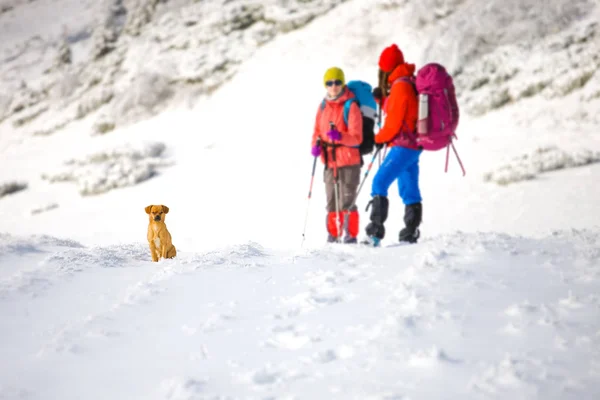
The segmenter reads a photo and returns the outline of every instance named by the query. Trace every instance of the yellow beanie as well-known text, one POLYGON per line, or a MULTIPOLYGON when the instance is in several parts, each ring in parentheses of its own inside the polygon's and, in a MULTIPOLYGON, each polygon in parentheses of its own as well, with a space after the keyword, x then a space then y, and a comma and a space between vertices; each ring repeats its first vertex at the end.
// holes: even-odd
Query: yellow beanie
POLYGON ((327 81, 338 80, 342 81, 342 84, 345 84, 345 78, 344 73, 340 68, 336 67, 333 67, 328 69, 325 73, 324 78, 324 85, 325 85, 327 81))

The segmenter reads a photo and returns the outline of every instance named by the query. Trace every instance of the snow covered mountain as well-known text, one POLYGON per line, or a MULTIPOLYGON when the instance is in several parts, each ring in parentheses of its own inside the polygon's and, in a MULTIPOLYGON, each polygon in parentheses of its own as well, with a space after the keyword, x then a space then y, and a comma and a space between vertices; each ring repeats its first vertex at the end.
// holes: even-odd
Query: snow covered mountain
MULTIPOLYGON (((600 178, 600 8, 595 0, 548 1, 406 0, 107 0, 0 0, 0 223, 0 399, 306 399, 432 399, 447 398, 596 399, 600 394, 600 253, 600 188, 595 184, 600 178), (413 246, 394 246, 404 210, 392 189, 388 233, 382 249, 324 246, 324 193, 319 170, 310 204, 306 243, 300 248, 311 165, 309 143, 326 67, 342 66, 348 78, 374 82, 380 50, 395 41, 410 63, 442 62, 453 72, 462 113, 456 146, 468 172, 464 178, 454 159, 444 174, 445 152, 425 153, 420 164, 424 212, 423 241, 413 246), (167 223, 179 252, 177 259, 150 264, 146 241, 147 216, 142 209, 151 203, 170 206, 167 223)), ((368 202, 371 174, 357 201, 361 211, 368 202)), ((365 227, 368 213, 361 212, 361 227, 365 227)))

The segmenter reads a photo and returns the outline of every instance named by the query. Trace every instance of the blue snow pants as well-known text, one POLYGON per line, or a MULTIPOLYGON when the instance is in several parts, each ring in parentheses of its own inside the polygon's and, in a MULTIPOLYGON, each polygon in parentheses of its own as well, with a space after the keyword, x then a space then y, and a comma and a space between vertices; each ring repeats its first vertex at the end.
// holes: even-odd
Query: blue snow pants
POLYGON ((388 189, 396 179, 398 183, 399 194, 403 201, 404 205, 408 205, 422 202, 419 186, 419 160, 422 150, 415 150, 397 146, 391 147, 385 159, 379 168, 373 180, 371 196, 388 196, 388 189))

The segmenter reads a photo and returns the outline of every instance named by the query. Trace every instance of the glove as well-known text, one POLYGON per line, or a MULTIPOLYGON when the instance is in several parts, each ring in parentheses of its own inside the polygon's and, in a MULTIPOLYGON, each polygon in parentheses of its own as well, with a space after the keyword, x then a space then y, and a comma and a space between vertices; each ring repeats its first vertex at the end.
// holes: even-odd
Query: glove
POLYGON ((328 138, 332 141, 340 141, 342 136, 340 132, 334 129, 327 132, 327 134, 328 138))
POLYGON ((375 147, 377 150, 381 150, 382 148, 386 146, 387 143, 378 143, 377 140, 377 134, 374 139, 375 139, 375 147))
POLYGON ((381 100, 383 96, 383 95, 382 91, 380 87, 377 87, 373 89, 372 93, 373 97, 377 100, 381 100))
POLYGON ((321 155, 321 149, 320 145, 316 145, 312 147, 311 152, 312 156, 317 157, 321 155))

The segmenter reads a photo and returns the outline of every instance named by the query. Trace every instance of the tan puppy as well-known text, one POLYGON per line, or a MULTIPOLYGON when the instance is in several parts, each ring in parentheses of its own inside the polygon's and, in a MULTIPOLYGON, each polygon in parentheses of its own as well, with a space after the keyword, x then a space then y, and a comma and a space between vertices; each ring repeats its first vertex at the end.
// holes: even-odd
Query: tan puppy
POLYGON ((153 262, 158 262, 160 258, 172 258, 176 256, 176 249, 172 242, 171 236, 166 226, 165 221, 166 214, 169 212, 169 208, 163 205, 150 205, 145 208, 146 213, 149 214, 149 222, 147 236, 153 262))

